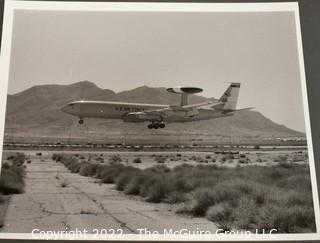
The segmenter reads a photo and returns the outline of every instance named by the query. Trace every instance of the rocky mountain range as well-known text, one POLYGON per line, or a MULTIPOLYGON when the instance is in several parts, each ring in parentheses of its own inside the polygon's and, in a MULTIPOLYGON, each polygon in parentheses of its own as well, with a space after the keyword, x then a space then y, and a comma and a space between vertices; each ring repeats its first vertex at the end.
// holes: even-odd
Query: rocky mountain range
MULTIPOLYGON (((79 137, 91 134, 91 136, 97 135, 120 134, 128 132, 137 136, 145 135, 152 132, 154 134, 154 130, 150 131, 146 128, 146 124, 128 124, 121 121, 115 120, 87 119, 85 124, 82 128, 77 122, 77 118, 61 112, 60 108, 71 101, 80 100, 91 100, 112 101, 135 102, 160 104, 177 105, 180 101, 180 96, 166 91, 165 88, 155 88, 144 86, 134 89, 117 93, 111 90, 98 88, 94 83, 87 81, 82 81, 68 85, 47 85, 35 86, 13 95, 8 95, 7 100, 5 127, 5 134, 8 136, 34 136, 57 137, 75 136, 79 137)), ((284 126, 276 123, 264 116, 259 111, 243 111, 237 113, 231 117, 202 121, 183 123, 176 123, 168 124, 166 128, 156 131, 161 134, 175 135, 179 131, 188 134, 203 134, 215 137, 231 137, 233 136, 251 138, 284 137, 291 137, 304 136, 302 132, 295 131, 284 126)), ((191 95, 189 101, 192 103, 202 102, 208 99, 201 96, 195 95, 191 95)))

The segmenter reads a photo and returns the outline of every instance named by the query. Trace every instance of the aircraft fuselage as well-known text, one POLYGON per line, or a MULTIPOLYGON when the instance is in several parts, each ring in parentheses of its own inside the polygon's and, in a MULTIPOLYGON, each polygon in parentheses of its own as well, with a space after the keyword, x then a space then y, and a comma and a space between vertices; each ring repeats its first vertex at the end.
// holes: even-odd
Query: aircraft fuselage
MULTIPOLYGON (((80 119, 87 118, 93 118, 116 119, 120 119, 126 122, 134 122, 155 121, 159 120, 159 115, 153 117, 149 115, 146 119, 142 116, 127 116, 128 113, 133 112, 140 112, 159 109, 169 108, 170 106, 166 105, 154 104, 132 103, 100 101, 76 101, 70 103, 61 109, 63 112, 79 117, 80 119)), ((233 115, 232 112, 225 113, 219 110, 211 109, 199 108, 196 113, 190 112, 173 110, 168 110, 165 116, 162 117, 164 122, 186 122, 191 121, 211 119, 221 117, 233 115)))

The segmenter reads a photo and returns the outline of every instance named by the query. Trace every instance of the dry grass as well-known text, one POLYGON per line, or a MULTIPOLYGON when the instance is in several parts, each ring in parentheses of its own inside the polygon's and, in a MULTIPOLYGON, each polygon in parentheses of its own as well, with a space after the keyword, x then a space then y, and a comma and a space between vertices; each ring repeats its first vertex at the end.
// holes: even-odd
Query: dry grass
POLYGON ((17 153, 14 155, 12 155, 7 158, 8 159, 8 163, 3 163, 0 179, 0 193, 5 195, 12 194, 19 194, 24 192, 24 179, 25 169, 23 164, 27 159, 27 157, 22 153, 17 153))
MULTIPOLYGON (((289 162, 282 157, 278 158, 281 162, 269 167, 251 166, 231 168, 221 167, 211 164, 205 164, 201 163, 195 166, 183 164, 171 169, 162 164, 143 170, 120 164, 104 165, 98 164, 80 163, 72 156, 54 156, 70 169, 78 168, 75 164, 81 165, 79 172, 86 176, 93 176, 106 183, 115 183, 117 189, 127 194, 139 195, 149 202, 183 203, 184 207, 179 211, 188 214, 205 217, 217 223, 225 229, 235 228, 249 230, 269 230, 275 228, 282 233, 293 233, 315 232, 315 223, 309 169, 307 164, 300 165, 289 162)), ((247 161, 247 156, 241 154, 240 159, 247 161)), ((157 156, 155 160, 161 160, 157 156)), ((199 161, 198 157, 194 159, 199 161)))

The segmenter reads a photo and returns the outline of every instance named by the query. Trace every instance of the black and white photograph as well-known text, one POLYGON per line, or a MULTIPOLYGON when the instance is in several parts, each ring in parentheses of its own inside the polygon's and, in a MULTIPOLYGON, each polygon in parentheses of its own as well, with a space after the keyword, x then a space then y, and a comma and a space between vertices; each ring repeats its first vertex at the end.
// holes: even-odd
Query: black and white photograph
POLYGON ((0 184, 0 235, 10 236, 15 235, 31 239, 92 237, 102 239, 132 235, 146 237, 189 237, 193 239, 264 236, 266 240, 294 235, 317 237, 319 207, 304 68, 298 7, 297 3, 242 4, 142 3, 121 3, 21 2, 9 1, 5 7, 1 63, 1 133, 2 148, 0 184))

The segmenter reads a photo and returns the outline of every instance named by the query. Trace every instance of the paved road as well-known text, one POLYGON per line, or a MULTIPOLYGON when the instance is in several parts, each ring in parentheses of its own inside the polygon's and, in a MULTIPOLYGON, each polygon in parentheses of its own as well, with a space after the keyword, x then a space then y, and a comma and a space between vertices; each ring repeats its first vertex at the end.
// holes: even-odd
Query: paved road
POLYGON ((146 228, 149 230, 163 232, 164 229, 172 229, 177 230, 184 229, 195 230, 199 229, 214 232, 217 228, 215 224, 203 218, 192 218, 181 215, 176 215, 173 210, 174 206, 162 203, 156 204, 144 202, 140 197, 131 197, 114 190, 114 185, 102 184, 97 183, 96 179, 85 177, 71 173, 61 164, 53 161, 49 157, 45 158, 36 158, 32 159, 32 163, 27 164, 26 185, 26 193, 18 195, 13 195, 9 204, 4 221, 4 226, 0 232, 13 233, 30 233, 33 229, 48 230, 63 230, 67 228, 71 230, 79 229, 81 230, 85 229, 90 232, 94 229, 122 229, 124 233, 137 233, 139 228, 146 228))

